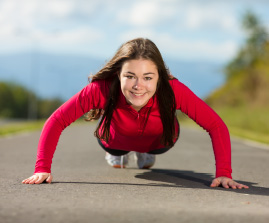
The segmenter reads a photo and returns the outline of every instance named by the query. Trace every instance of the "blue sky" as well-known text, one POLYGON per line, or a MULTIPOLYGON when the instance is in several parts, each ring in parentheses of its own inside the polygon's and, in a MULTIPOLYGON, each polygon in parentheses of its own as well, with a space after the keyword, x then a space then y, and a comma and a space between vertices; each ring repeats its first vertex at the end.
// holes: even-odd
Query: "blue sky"
POLYGON ((269 29, 269 0, 229 0, 223 1, 211 0, 108 0, 0 0, 0 54, 36 50, 60 54, 65 53, 92 56, 103 59, 111 57, 123 42, 138 37, 147 37, 155 42, 164 56, 176 60, 203 60, 221 62, 225 62, 233 57, 244 40, 244 34, 242 30, 240 20, 247 9, 252 9, 259 17, 264 25, 269 29))

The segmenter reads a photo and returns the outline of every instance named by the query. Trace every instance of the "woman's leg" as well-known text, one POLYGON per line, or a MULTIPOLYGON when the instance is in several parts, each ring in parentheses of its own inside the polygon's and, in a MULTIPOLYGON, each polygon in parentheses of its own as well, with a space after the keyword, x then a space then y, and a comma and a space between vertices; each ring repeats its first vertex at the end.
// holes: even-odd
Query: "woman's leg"
POLYGON ((154 164, 156 159, 155 155, 162 154, 168 151, 171 148, 162 148, 160 149, 154 150, 146 153, 142 153, 136 152, 135 155, 135 159, 139 168, 142 169, 147 169, 151 168, 154 164))
POLYGON ((108 164, 113 167, 116 168, 125 168, 125 167, 128 163, 128 159, 129 159, 128 155, 129 151, 118 150, 107 148, 103 145, 99 139, 97 139, 99 144, 106 152, 106 154, 105 158, 108 164))
POLYGON ((166 152, 172 148, 172 147, 168 148, 163 148, 155 150, 153 150, 147 153, 150 154, 157 155, 162 154, 166 152))
POLYGON ((108 153, 114 156, 120 156, 125 155, 129 153, 129 151, 119 150, 107 148, 103 145, 99 139, 97 139, 98 142, 101 147, 108 153))
MULTIPOLYGON (((156 160, 155 155, 163 154, 164 153, 171 149, 173 147, 168 147, 170 148, 164 148, 153 150, 147 153, 136 153, 135 156, 136 161, 137 159, 137 164, 139 168, 149 168, 153 166, 156 160)), ((178 121, 177 118, 176 118, 178 130, 178 133, 176 141, 178 140, 180 132, 180 126, 178 121)))

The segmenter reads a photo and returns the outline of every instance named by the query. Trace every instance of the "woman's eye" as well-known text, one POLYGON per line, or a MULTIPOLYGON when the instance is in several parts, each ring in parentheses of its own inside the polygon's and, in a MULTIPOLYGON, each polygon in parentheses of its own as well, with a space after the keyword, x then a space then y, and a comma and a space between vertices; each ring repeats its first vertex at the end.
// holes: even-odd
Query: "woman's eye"
POLYGON ((149 77, 145 77, 145 80, 151 80, 153 78, 149 77))
POLYGON ((134 77, 132 76, 125 76, 129 79, 132 79, 134 77))

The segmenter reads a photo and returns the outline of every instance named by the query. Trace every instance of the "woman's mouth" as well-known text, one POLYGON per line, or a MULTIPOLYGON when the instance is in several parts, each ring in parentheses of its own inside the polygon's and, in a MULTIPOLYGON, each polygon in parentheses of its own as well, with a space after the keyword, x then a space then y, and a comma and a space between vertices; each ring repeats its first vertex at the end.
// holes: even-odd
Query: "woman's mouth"
POLYGON ((131 92, 131 94, 137 97, 140 97, 144 95, 146 93, 137 93, 131 92))

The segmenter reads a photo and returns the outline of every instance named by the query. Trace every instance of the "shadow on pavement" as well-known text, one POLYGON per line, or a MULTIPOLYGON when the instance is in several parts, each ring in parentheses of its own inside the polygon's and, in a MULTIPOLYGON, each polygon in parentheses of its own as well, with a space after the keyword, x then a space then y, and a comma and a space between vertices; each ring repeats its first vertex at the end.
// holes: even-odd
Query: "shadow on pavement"
POLYGON ((238 193, 258 195, 264 195, 269 196, 269 188, 254 186, 256 183, 244 181, 236 181, 239 183, 249 186, 249 189, 226 189, 222 187, 212 188, 210 186, 212 180, 214 179, 211 174, 205 173, 199 173, 191 171, 185 171, 166 169, 152 169, 148 172, 146 172, 136 175, 137 178, 153 181, 169 183, 168 185, 173 185, 179 187, 186 188, 213 189, 238 193))
POLYGON ((150 170, 146 170, 145 172, 137 174, 135 177, 137 178, 151 181, 151 182, 147 184, 143 183, 139 184, 132 183, 128 183, 122 182, 124 183, 102 182, 53 182, 53 184, 64 184, 62 183, 71 184, 79 184, 102 185, 117 185, 136 186, 151 187, 188 188, 206 189, 213 190, 219 190, 228 192, 232 192, 245 194, 258 195, 269 196, 269 188, 254 186, 257 183, 242 181, 236 181, 249 186, 249 189, 226 189, 222 187, 212 188, 211 189, 210 184, 213 179, 212 175, 207 173, 201 173, 190 171, 186 171, 167 169, 152 169, 150 170), (159 183, 151 183, 154 181, 159 183))

